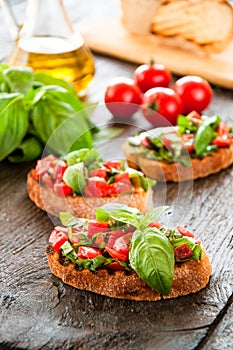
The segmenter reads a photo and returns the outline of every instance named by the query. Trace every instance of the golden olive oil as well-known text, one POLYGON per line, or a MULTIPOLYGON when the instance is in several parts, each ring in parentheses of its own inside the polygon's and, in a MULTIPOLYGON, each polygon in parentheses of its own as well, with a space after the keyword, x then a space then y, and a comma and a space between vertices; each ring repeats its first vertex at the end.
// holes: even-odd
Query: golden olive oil
POLYGON ((85 45, 81 35, 75 33, 75 41, 73 37, 69 40, 56 37, 32 37, 28 39, 21 39, 16 42, 16 46, 8 60, 9 64, 18 66, 21 65, 26 65, 32 67, 35 72, 42 72, 59 79, 63 79, 74 84, 75 89, 80 97, 85 96, 87 88, 93 77, 95 72, 94 61, 93 57, 89 49, 85 45))

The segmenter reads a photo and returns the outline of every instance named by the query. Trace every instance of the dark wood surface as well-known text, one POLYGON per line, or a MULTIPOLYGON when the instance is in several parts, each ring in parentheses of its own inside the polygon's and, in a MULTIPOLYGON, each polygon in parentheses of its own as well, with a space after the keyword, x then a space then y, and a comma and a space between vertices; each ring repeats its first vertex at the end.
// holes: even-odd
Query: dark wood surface
MULTIPOLYGON (((233 258, 232 253, 233 231, 232 208, 233 200, 232 167, 208 178, 179 186, 175 184, 155 186, 154 205, 167 204, 171 206, 164 219, 171 225, 181 222, 188 225, 203 241, 212 262, 213 272, 209 285, 197 294, 172 300, 156 302, 135 302, 124 300, 117 300, 74 289, 64 284, 52 275, 47 264, 45 253, 48 237, 53 226, 51 219, 28 199, 26 187, 26 174, 34 164, 13 165, 3 161, 0 165, 0 233, 1 250, 0 259, 0 297, 1 301, 0 320, 0 348, 37 349, 111 349, 184 350, 205 349, 222 350, 233 348, 232 322, 233 318, 233 274, 232 270, 233 258)), ((102 101, 105 87, 111 78, 122 74, 131 78, 135 65, 95 54, 96 75, 89 89, 88 97, 90 101, 102 101)), ((113 15, 119 14, 119 1, 96 1, 66 0, 64 2, 74 23, 100 18, 108 14, 113 15)), ((218 114, 227 122, 233 124, 233 96, 232 91, 214 87, 213 101, 206 114, 218 114)), ((0 57, 2 61, 9 55, 13 44, 0 13, 0 57)), ((105 149, 106 155, 120 156, 119 139, 105 149)), ((23 15, 24 1, 15 1, 18 15, 23 15)), ((139 115, 133 118, 132 123, 140 127, 144 125, 139 115)), ((127 127, 126 133, 133 129, 127 127)))

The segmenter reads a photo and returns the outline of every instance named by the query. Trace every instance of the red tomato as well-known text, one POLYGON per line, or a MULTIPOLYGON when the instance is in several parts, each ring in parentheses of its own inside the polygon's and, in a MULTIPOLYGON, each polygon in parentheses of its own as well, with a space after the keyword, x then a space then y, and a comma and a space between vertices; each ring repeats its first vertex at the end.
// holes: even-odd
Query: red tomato
POLYGON ((135 84, 133 80, 129 78, 120 77, 112 80, 106 89, 104 99, 107 109, 112 113, 114 117, 118 118, 122 118, 122 119, 131 117, 139 108, 141 101, 141 92, 137 85, 135 84))
POLYGON ((80 246, 77 253, 78 258, 85 259, 93 259, 97 257, 98 256, 102 255, 102 254, 99 249, 87 246, 80 246))
POLYGON ((65 196, 73 194, 73 192, 72 188, 68 186, 65 182, 60 182, 62 183, 55 183, 54 188, 55 191, 58 196, 65 196))
POLYGON ((98 177, 92 177, 87 180, 87 186, 85 190, 86 195, 90 197, 105 197, 109 195, 110 191, 110 186, 106 181, 104 178, 98 177))
POLYGON ((66 162, 62 160, 58 160, 58 161, 55 166, 53 174, 53 179, 58 180, 56 181, 61 181, 64 173, 65 171, 68 167, 67 163, 66 162))
POLYGON ((111 232, 107 243, 107 247, 109 248, 113 248, 113 246, 116 240, 117 239, 122 236, 124 235, 124 231, 120 230, 116 230, 111 232))
POLYGON ((186 243, 183 244, 177 247, 175 247, 174 252, 175 256, 175 260, 177 261, 180 260, 184 260, 190 258, 193 254, 193 253, 188 244, 186 243))
POLYGON ((177 95, 175 91, 169 88, 158 87, 149 90, 145 93, 142 99, 142 111, 146 119, 153 125, 157 127, 160 126, 176 125, 178 115, 183 113, 183 109, 181 100, 179 96, 177 95))
POLYGON ((61 231, 59 227, 56 227, 52 232, 49 238, 49 243, 52 248, 57 252, 59 252, 61 246, 67 241, 68 241, 68 234, 67 229, 61 228, 61 231))
POLYGON ((181 78, 176 81, 173 88, 175 92, 179 95, 182 101, 183 105, 183 113, 186 114, 194 110, 200 113, 207 108, 211 101, 212 97, 212 89, 209 83, 204 79, 200 77, 196 76, 186 76, 181 78))
POLYGON ((42 175, 41 180, 45 185, 49 187, 53 187, 53 181, 51 177, 48 173, 44 173, 46 174, 42 175))
POLYGON ((182 134, 181 137, 183 144, 184 142, 184 147, 186 148, 189 153, 191 153, 195 151, 194 144, 194 135, 192 134, 182 134))
POLYGON ((128 254, 126 255, 119 252, 114 249, 113 249, 106 247, 105 250, 112 258, 117 259, 121 261, 125 261, 124 262, 128 260, 128 254))
POLYGON ((122 169, 123 166, 121 161, 108 161, 106 162, 102 165, 106 168, 110 170, 113 169, 122 169))
POLYGON ((222 134, 224 135, 219 135, 215 138, 214 139, 212 142, 212 144, 217 146, 220 147, 226 147, 230 146, 231 142, 232 142, 232 138, 230 134, 222 134))
POLYGON ((94 234, 101 232, 105 232, 107 231, 109 227, 108 223, 94 220, 89 220, 88 223, 88 231, 87 235, 90 240, 94 234))
POLYGON ((107 175, 107 171, 104 169, 96 169, 92 171, 91 170, 90 177, 97 177, 95 176, 100 177, 106 179, 107 175))
POLYGON ((135 82, 143 93, 152 88, 157 87, 169 87, 169 86, 171 82, 171 74, 169 70, 162 64, 143 64, 136 68, 134 75, 135 82))
POLYGON ((51 168, 54 168, 55 164, 55 162, 57 159, 55 156, 51 155, 48 156, 43 158, 37 161, 36 168, 34 173, 34 177, 38 182, 40 179, 40 178, 43 174, 48 173, 51 168))
POLYGON ((154 227, 158 229, 160 229, 162 225, 160 225, 162 224, 157 221, 154 221, 150 223, 149 226, 150 227, 154 228, 152 227, 154 227))
POLYGON ((221 135, 230 133, 230 129, 228 125, 227 126, 224 122, 220 122, 217 127, 216 132, 217 130, 218 135, 221 135))
POLYGON ((122 266, 119 262, 115 261, 111 263, 106 266, 116 271, 123 270, 125 270, 124 266, 122 266))
POLYGON ((116 191, 117 193, 130 192, 132 191, 133 186, 130 181, 131 180, 121 180, 123 181, 118 181, 116 185, 116 191))
POLYGON ((180 234, 182 234, 182 236, 186 236, 194 238, 195 237, 194 234, 189 231, 184 227, 182 226, 178 226, 177 228, 180 234))

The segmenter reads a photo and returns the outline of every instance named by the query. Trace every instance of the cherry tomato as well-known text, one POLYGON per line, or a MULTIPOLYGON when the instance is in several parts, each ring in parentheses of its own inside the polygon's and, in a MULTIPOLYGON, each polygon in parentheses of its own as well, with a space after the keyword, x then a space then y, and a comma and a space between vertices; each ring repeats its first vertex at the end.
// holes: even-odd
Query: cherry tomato
POLYGON ((162 64, 155 64, 151 63, 153 64, 144 64, 137 67, 134 73, 134 76, 135 82, 143 93, 152 88, 157 87, 169 87, 169 86, 171 82, 171 74, 169 70, 162 64))
POLYGON ((153 125, 157 127, 160 126, 176 125, 178 115, 183 113, 183 108, 182 103, 180 98, 175 91, 169 88, 158 87, 149 90, 145 93, 142 99, 142 111, 146 119, 153 125))
POLYGON ((182 101, 183 105, 183 113, 186 114, 194 110, 200 113, 201 112, 208 107, 212 99, 212 89, 209 83, 204 79, 200 77, 196 76, 184 76, 176 81, 173 88, 175 92, 179 95, 182 101))
POLYGON ((80 246, 77 254, 78 258, 83 259, 93 259, 97 257, 98 256, 102 255, 102 254, 99 249, 87 246, 80 246))
POLYGON ((106 89, 104 99, 107 109, 112 113, 114 117, 118 118, 122 118, 122 119, 131 117, 139 108, 141 101, 141 92, 138 86, 134 82, 133 80, 129 78, 120 77, 112 80, 106 89))

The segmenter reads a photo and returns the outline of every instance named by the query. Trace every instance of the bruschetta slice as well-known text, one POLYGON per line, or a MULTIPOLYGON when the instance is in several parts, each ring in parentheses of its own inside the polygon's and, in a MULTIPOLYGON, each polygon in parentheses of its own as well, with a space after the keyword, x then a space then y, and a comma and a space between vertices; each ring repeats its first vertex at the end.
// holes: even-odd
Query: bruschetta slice
POLYGON ((90 220, 77 218, 68 213, 61 213, 60 218, 63 225, 55 227, 50 236, 47 252, 48 262, 52 273, 66 283, 78 289, 92 292, 114 298, 129 299, 138 301, 145 300, 153 301, 177 297, 198 292, 208 284, 212 269, 208 256, 200 241, 195 238, 194 234, 182 226, 171 229, 161 224, 158 220, 159 215, 168 207, 155 208, 144 215, 138 209, 117 203, 108 203, 96 210, 96 220, 90 220))
POLYGON ((41 209, 57 217, 61 211, 68 211, 80 217, 89 218, 94 218, 96 208, 108 202, 117 202, 126 204, 135 207, 144 212, 152 206, 152 192, 151 188, 155 183, 148 179, 140 172, 134 169, 126 168, 123 160, 105 161, 101 160, 98 152, 94 149, 81 149, 70 153, 65 156, 58 158, 53 155, 49 155, 41 159, 37 163, 36 168, 31 170, 27 177, 28 196, 41 209))
POLYGON ((178 182, 203 178, 227 168, 233 164, 233 146, 232 131, 230 127, 223 123, 219 116, 207 117, 194 111, 186 116, 179 116, 177 126, 173 127, 159 128, 142 133, 134 137, 130 137, 123 145, 123 151, 129 166, 142 171, 147 176, 161 182, 178 182))

